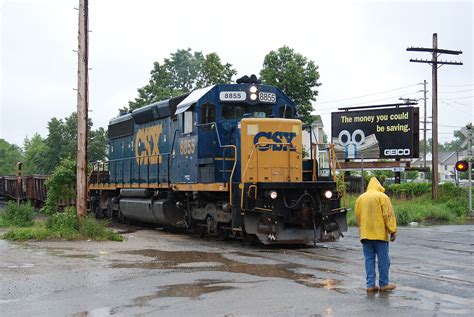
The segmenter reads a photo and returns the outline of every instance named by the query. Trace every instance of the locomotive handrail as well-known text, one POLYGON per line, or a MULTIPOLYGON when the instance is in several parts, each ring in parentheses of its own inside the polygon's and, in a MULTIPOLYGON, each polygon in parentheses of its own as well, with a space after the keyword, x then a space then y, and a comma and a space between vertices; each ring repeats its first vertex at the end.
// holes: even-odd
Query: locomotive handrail
MULTIPOLYGON (((246 166, 243 173, 242 174, 241 179, 242 183, 241 190, 241 209, 243 209, 243 202, 245 183, 245 176, 247 172, 251 159, 252 158, 256 148, 261 146, 278 145, 291 145, 291 143, 287 143, 265 142, 258 142, 256 143, 255 143, 249 158, 248 158, 246 166)), ((289 150, 288 171, 288 176, 291 180, 291 153, 289 150)), ((257 160, 257 181, 258 179, 258 158, 257 160)))
POLYGON ((217 124, 216 122, 208 122, 210 123, 196 124, 197 128, 198 127, 210 125, 212 127, 210 128, 215 128, 215 130, 219 145, 219 147, 224 149, 223 152, 223 178, 225 178, 225 157, 226 159, 225 153, 225 149, 228 148, 233 148, 234 150, 234 162, 229 180, 229 193, 230 191, 229 199, 229 203, 231 208, 233 206, 232 201, 232 181, 234 173, 236 168, 237 162, 237 146, 232 144, 226 145, 222 145, 219 134, 217 124))
MULTIPOLYGON (((315 143, 314 145, 313 143, 315 150, 320 145, 329 146, 325 149, 327 149, 328 162, 330 167, 331 175, 333 179, 333 180, 337 185, 337 169, 341 170, 342 169, 336 154, 335 150, 334 145, 333 143, 315 143)), ((345 209, 347 206, 347 199, 345 189, 345 182, 344 173, 341 173, 341 180, 343 184, 344 184, 342 189, 343 193, 343 198, 345 209)), ((316 160, 316 155, 315 158, 316 160)))

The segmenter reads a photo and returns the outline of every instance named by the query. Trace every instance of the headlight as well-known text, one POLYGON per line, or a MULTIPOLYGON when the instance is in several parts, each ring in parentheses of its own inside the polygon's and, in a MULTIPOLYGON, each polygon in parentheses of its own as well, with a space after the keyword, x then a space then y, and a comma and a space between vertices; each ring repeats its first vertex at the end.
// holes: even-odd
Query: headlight
POLYGON ((327 199, 331 199, 333 195, 333 192, 329 190, 327 190, 324 194, 324 195, 327 199))
POLYGON ((250 93, 256 93, 257 91, 257 87, 255 86, 251 86, 249 89, 250 93))
POLYGON ((266 191, 265 195, 267 198, 276 199, 278 197, 278 193, 274 190, 268 190, 270 191, 266 191))
POLYGON ((257 94, 255 93, 251 93, 250 95, 250 99, 253 101, 255 101, 257 98, 257 94))

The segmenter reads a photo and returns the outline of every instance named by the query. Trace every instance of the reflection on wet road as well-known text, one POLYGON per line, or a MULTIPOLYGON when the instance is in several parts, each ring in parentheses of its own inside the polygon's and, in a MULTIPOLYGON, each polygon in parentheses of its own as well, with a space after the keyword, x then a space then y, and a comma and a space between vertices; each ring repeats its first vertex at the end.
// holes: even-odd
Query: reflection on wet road
POLYGON ((125 315, 190 315, 197 316, 220 315, 302 315, 325 316, 365 316, 369 315, 418 316, 474 315, 474 281, 473 256, 474 226, 438 226, 422 228, 400 228, 400 237, 389 247, 392 259, 391 280, 397 284, 395 292, 369 294, 365 293, 363 259, 356 231, 353 227, 343 240, 335 243, 321 244, 316 247, 247 247, 235 241, 204 240, 191 236, 157 230, 130 228, 119 228, 125 232, 126 241, 122 243, 107 242, 67 241, 33 242, 18 244, 0 240, 0 304, 5 315, 92 316, 125 315))

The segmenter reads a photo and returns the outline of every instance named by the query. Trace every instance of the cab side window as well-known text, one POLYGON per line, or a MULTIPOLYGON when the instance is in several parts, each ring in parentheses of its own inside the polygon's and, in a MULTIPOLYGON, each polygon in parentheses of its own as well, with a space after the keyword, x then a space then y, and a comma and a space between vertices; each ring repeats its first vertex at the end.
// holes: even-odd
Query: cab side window
POLYGON ((181 130, 182 134, 189 134, 193 132, 193 112, 191 111, 185 111, 185 112, 181 114, 181 130))
MULTIPOLYGON (((214 104, 204 104, 201 108, 200 118, 199 123, 205 125, 203 124, 208 124, 216 121, 216 108, 214 104)), ((211 125, 206 125, 208 126, 204 126, 204 127, 208 127, 211 125)))

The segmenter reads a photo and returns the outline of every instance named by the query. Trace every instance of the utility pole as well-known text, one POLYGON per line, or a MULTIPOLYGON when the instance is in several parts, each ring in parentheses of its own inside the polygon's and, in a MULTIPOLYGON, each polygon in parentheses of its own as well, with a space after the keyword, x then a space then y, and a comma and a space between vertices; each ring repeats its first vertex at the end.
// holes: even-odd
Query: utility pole
POLYGON ((77 165, 76 174, 77 178, 76 187, 76 201, 77 215, 80 222, 85 217, 87 210, 87 141, 88 119, 88 0, 79 0, 78 45, 78 78, 77 101, 77 165))
POLYGON ((413 47, 407 48, 407 51, 426 52, 432 53, 432 60, 426 60, 410 59, 410 62, 428 63, 432 65, 432 200, 437 199, 439 186, 438 163, 438 121, 437 88, 437 69, 443 65, 464 65, 460 62, 444 61, 438 61, 438 56, 441 54, 457 55, 462 54, 462 51, 457 51, 442 49, 438 49, 437 33, 433 33, 433 48, 417 48, 413 47))
POLYGON ((424 87, 424 119, 423 124, 424 122, 424 133, 423 152, 423 167, 426 168, 426 164, 427 146, 427 90, 426 88, 427 82, 425 79, 423 83, 424 87))
POLYGON ((468 188, 469 206, 468 216, 473 216, 472 203, 472 170, 471 172, 472 166, 472 122, 466 125, 467 130, 468 148, 467 154, 468 152, 468 188))

